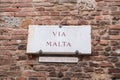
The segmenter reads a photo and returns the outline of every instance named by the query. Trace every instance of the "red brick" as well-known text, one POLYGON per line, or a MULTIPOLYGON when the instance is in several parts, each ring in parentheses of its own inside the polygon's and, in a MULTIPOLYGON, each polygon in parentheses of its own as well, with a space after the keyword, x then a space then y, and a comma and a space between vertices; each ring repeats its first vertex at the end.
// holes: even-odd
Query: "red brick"
POLYGON ((101 13, 104 15, 107 15, 111 12, 107 11, 102 11, 101 13))
POLYGON ((111 14, 114 15, 120 15, 120 11, 112 11, 111 14))
POLYGON ((95 0, 97 2, 102 1, 104 0, 95 0))
POLYGON ((26 40, 27 38, 27 36, 25 35, 12 35, 12 40, 26 40))
POLYGON ((102 61, 106 59, 106 57, 104 56, 93 56, 92 55, 91 60, 96 61, 102 61))
POLYGON ((111 46, 118 46, 119 44, 119 42, 117 41, 111 41, 111 46))
POLYGON ((11 36, 5 35, 0 35, 0 40, 7 40, 11 39, 11 36))
POLYGON ((10 43, 14 45, 15 44, 27 44, 27 40, 11 40, 10 43))
POLYGON ((7 16, 5 15, 10 16, 14 16, 14 12, 0 12, 0 17, 7 16))
POLYGON ((1 66, 0 67, 0 71, 7 71, 11 68, 10 67, 9 65, 3 65, 1 66))
POLYGON ((9 3, 2 3, 4 4, 0 4, 0 6, 1 8, 6 7, 8 7, 12 5, 9 3))
POLYGON ((112 2, 116 1, 120 1, 120 0, 104 0, 106 1, 110 2, 108 1, 112 2))
POLYGON ((11 5, 14 7, 19 7, 17 8, 22 7, 28 7, 26 8, 31 7, 32 7, 32 4, 30 3, 18 3, 11 5))
POLYGON ((33 12, 17 12, 16 14, 15 12, 15 17, 22 17, 31 16, 32 17, 39 16, 39 13, 33 12))
POLYGON ((10 46, 0 46, 0 50, 17 50, 17 46, 12 45, 10 46))
POLYGON ((16 80, 28 80, 26 78, 22 77, 17 77, 16 80))
POLYGON ((103 16, 96 16, 96 20, 102 20, 103 18, 103 16))
POLYGON ((10 44, 12 43, 8 40, 2 40, 1 43, 1 45, 6 46, 12 45, 10 44))
POLYGON ((35 10, 36 9, 29 7, 31 8, 25 7, 24 6, 21 10, 21 12, 34 12, 35 10))
POLYGON ((47 19, 49 20, 45 20, 41 23, 44 25, 51 25, 56 24, 52 21, 54 20, 51 20, 47 19))
POLYGON ((26 35, 27 33, 27 29, 13 29, 12 34, 15 35, 26 35))
POLYGON ((58 12, 51 12, 50 15, 53 16, 59 16, 61 14, 58 12))
POLYGON ((120 25, 111 25, 110 28, 112 30, 120 30, 120 25))
POLYGON ((109 68, 109 73, 119 73, 120 71, 120 69, 116 68, 111 68, 110 70, 109 68))
POLYGON ((23 71, 22 74, 23 76, 30 77, 45 77, 46 75, 46 73, 45 72, 41 72, 31 71, 23 71))
POLYGON ((49 7, 53 7, 55 5, 48 2, 40 2, 38 3, 34 3, 33 6, 36 7, 42 7, 40 6, 49 7))
POLYGON ((45 8, 43 7, 39 7, 35 9, 38 11, 45 11, 45 8))
POLYGON ((94 72, 94 68, 92 67, 86 67, 84 68, 85 72, 94 72))
POLYGON ((20 2, 32 2, 32 0, 1 0, 1 2, 7 3, 20 2))
POLYGON ((120 6, 120 2, 109 2, 109 4, 107 5, 112 6, 120 6))
POLYGON ((67 20, 67 24, 74 25, 78 25, 78 20, 67 20))
POLYGON ((110 35, 110 40, 120 40, 120 35, 110 35))
POLYGON ((70 16, 71 14, 71 13, 67 11, 65 12, 66 11, 60 13, 61 16, 70 16))
POLYGON ((120 79, 120 73, 116 74, 113 74, 113 75, 116 79, 120 79))
POLYGON ((109 62, 101 62, 100 65, 102 67, 113 67, 113 64, 109 62))
POLYGON ((19 71, 10 71, 6 73, 8 74, 7 75, 16 77, 21 76, 21 72, 19 71))
POLYGON ((14 8, 2 8, 1 7, 0 12, 17 12, 21 10, 22 9, 14 8))
POLYGON ((107 5, 107 3, 103 2, 98 2, 97 5, 98 7, 102 7, 107 5))
POLYGON ((3 34, 1 35, 6 34, 10 34, 12 30, 11 28, 1 27, 0 30, 0 34, 3 34))
POLYGON ((100 43, 100 45, 104 45, 104 46, 108 45, 109 41, 107 40, 101 40, 100 43))
POLYGON ((111 35, 119 35, 120 30, 110 30, 109 33, 111 35))
POLYGON ((103 49, 103 47, 98 45, 94 47, 93 46, 93 50, 98 51, 102 51, 103 49))
POLYGON ((49 12, 45 11, 43 11, 39 12, 39 15, 42 16, 46 16, 50 15, 49 12))
POLYGON ((10 2, 9 3, 14 1, 16 0, 0 0, 1 3, 5 2, 3 3, 8 2, 6 3, 10 2))
POLYGON ((116 67, 118 67, 119 69, 120 65, 120 62, 116 62, 118 63, 115 63, 116 67))
POLYGON ((97 68, 99 69, 95 69, 95 72, 99 74, 102 73, 104 73, 104 70, 101 68, 97 68))
MULTIPOLYGON (((22 61, 18 62, 18 64, 23 65, 35 65, 39 63, 34 60, 28 60, 26 61, 22 61)), ((23 53, 25 53, 25 51, 22 52, 19 50, 16 51, 20 54, 23 53)))

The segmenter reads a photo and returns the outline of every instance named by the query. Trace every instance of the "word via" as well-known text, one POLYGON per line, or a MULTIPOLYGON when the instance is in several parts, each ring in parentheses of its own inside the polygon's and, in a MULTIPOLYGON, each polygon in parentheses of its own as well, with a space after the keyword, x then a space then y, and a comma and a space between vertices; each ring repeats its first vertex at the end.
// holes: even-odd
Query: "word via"
POLYGON ((52 32, 54 36, 63 37, 67 36, 66 35, 65 32, 52 32))
POLYGON ((49 41, 49 43, 47 40, 46 45, 46 46, 53 47, 71 47, 71 43, 69 42, 63 41, 59 42, 61 41, 57 42, 53 42, 49 41))

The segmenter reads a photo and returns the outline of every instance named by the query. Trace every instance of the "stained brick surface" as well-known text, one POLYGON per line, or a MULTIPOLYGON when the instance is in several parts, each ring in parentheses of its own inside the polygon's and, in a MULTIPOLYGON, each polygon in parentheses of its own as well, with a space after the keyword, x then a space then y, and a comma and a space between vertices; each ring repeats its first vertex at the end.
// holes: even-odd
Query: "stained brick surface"
POLYGON ((112 80, 112 78, 120 79, 120 0, 0 0, 0 80, 112 80), (60 25, 58 24, 67 25, 91 25, 92 29, 92 52, 90 56, 84 55, 82 55, 78 56, 79 60, 79 62, 75 64, 53 63, 39 63, 38 60, 38 56, 36 55, 30 55, 26 54, 26 50, 28 31, 28 25, 31 25, 29 24, 42 25, 60 25))

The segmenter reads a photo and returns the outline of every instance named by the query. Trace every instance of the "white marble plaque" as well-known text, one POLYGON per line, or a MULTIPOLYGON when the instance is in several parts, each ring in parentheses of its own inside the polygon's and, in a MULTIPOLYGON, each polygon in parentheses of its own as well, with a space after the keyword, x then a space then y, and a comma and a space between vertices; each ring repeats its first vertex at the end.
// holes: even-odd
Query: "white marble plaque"
POLYGON ((67 63, 77 63, 78 62, 78 58, 76 57, 39 57, 39 62, 54 62, 67 63))
POLYGON ((62 53, 60 54, 65 53, 74 54, 76 50, 81 54, 91 54, 91 27, 90 25, 76 26, 62 26, 62 28, 59 28, 59 26, 50 25, 46 26, 42 25, 44 26, 36 25, 30 25, 29 28, 28 40, 27 49, 27 53, 38 53, 41 49, 44 54, 47 53, 53 53, 51 54, 56 53, 54 54, 62 53))

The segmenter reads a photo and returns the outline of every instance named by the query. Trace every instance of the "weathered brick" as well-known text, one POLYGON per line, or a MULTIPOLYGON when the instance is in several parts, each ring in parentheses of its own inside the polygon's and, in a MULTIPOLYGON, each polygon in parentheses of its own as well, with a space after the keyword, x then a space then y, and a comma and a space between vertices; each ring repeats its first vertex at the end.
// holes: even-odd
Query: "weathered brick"
POLYGON ((31 12, 16 12, 15 15, 15 17, 22 17, 31 16, 32 17, 39 16, 39 13, 31 12))
POLYGON ((82 71, 81 67, 80 67, 74 66, 76 67, 73 67, 69 70, 72 72, 81 72, 82 71))
POLYGON ((98 1, 97 6, 102 7, 107 5, 107 3, 103 2, 99 2, 98 1))
POLYGON ((20 44, 27 44, 27 40, 12 40, 7 43, 9 44, 15 45, 20 44))
POLYGON ((99 69, 95 69, 95 72, 99 74, 102 73, 100 74, 104 73, 104 70, 101 68, 97 68, 99 69))
POLYGON ((0 50, 17 50, 17 46, 15 45, 12 45, 8 46, 0 46, 0 50))
POLYGON ((0 5, 1 8, 6 7, 12 6, 11 5, 10 3, 5 3, 0 5))
POLYGON ((112 10, 111 15, 120 15, 120 11, 113 11, 112 10))
POLYGON ((113 74, 113 75, 116 79, 120 79, 120 74, 119 73, 117 74, 113 74))
POLYGON ((111 25, 110 28, 112 30, 120 30, 120 25, 111 25))
POLYGON ((45 11, 45 8, 43 7, 39 7, 35 9, 38 11, 45 11))
MULTIPOLYGON (((0 66, 0 71, 8 71, 10 69, 10 65, 4 65, 0 66)), ((3 72, 3 74, 4 74, 4 73, 3 72)))
POLYGON ((102 1, 104 0, 95 0, 97 2, 102 1))
POLYGON ((19 45, 18 48, 18 50, 26 50, 26 45, 19 45))
POLYGON ((0 80, 79 80, 92 80, 90 79, 97 80, 110 80, 111 76, 119 79, 120 73, 119 75, 120 62, 119 64, 120 48, 120 37, 119 39, 120 29, 119 25, 120 21, 120 15, 119 17, 120 11, 120 7, 119 9, 120 4, 120 0, 92 0, 95 1, 96 8, 93 10, 88 10, 86 9, 82 10, 82 8, 87 8, 93 7, 86 3, 92 2, 89 0, 49 0, 0 0, 0 54, 0 80), (38 63, 37 58, 38 60, 38 55, 33 55, 25 54, 26 52, 27 40, 28 30, 28 26, 32 24, 35 25, 58 25, 58 23, 62 24, 63 25, 91 25, 92 29, 92 36, 91 34, 92 42, 92 51, 91 56, 82 55, 77 58, 79 58, 79 62, 75 64, 67 64, 59 63, 61 64, 51 63, 38 63), (84 2, 80 4, 79 5, 79 1, 85 1, 85 3, 84 2), (19 19, 21 20, 16 21, 15 18, 19 19), (16 27, 16 23, 18 24, 16 27))
POLYGON ((114 6, 120 6, 120 2, 111 2, 107 5, 114 6))
POLYGON ((11 36, 7 35, 0 35, 0 40, 7 40, 11 39, 11 36))
POLYGON ((60 12, 51 12, 50 15, 53 16, 59 16, 60 14, 60 12))
POLYGON ((109 41, 107 40, 101 40, 100 43, 100 45, 104 45, 104 46, 108 45, 109 41))
POLYGON ((116 67, 118 67, 119 69, 120 65, 120 62, 116 62, 118 63, 115 63, 116 67))
POLYGON ((37 65, 37 66, 32 67, 35 69, 33 70, 40 71, 46 71, 51 72, 55 71, 55 68, 54 67, 42 66, 37 65))
POLYGON ((36 77, 31 77, 27 80, 40 80, 36 77))
POLYGON ((27 80, 27 78, 21 77, 17 77, 16 80, 27 80))
POLYGON ((109 46, 105 48, 105 51, 108 52, 111 50, 111 46, 110 48, 109 46))
POLYGON ((102 67, 113 67, 113 64, 109 62, 101 62, 100 65, 102 67))
POLYGON ((118 1, 120 0, 104 0, 109 2, 110 1, 111 2, 118 1))
POLYGON ((117 41, 111 41, 111 46, 115 46, 119 45, 119 42, 117 41))
POLYGON ((74 25, 78 25, 78 20, 68 20, 67 23, 68 24, 74 25))
POLYGON ((58 77, 58 73, 54 71, 50 71, 52 72, 49 72, 49 77, 58 77))
POLYGON ((21 12, 31 12, 35 11, 35 9, 30 7, 31 8, 26 7, 22 7, 24 8, 21 8, 21 12))
POLYGON ((45 72, 41 72, 31 71, 23 71, 22 74, 23 76, 30 77, 45 77, 46 75, 46 73, 45 72))
POLYGON ((14 8, 2 8, 1 7, 0 12, 17 12, 21 10, 22 9, 14 8))
POLYGON ((32 4, 30 3, 15 3, 17 4, 13 4, 12 6, 17 8, 22 7, 28 7, 26 8, 31 7, 32 7, 32 4))
POLYGON ((116 68, 110 68, 109 71, 109 73, 119 73, 120 71, 120 69, 116 68))
POLYGON ((8 70, 7 75, 16 77, 21 76, 21 72, 19 71, 9 71, 8 70))
POLYGON ((111 35, 110 38, 110 40, 120 40, 120 35, 111 35))
POLYGON ((99 65, 99 63, 95 62, 90 62, 89 65, 90 63, 90 67, 98 67, 99 65))
POLYGON ((102 61, 106 59, 106 57, 104 56, 93 56, 92 55, 91 60, 98 61, 102 61))
POLYGON ((94 72, 94 68, 92 67, 86 67, 84 68, 85 72, 94 72))
POLYGON ((27 30, 28 29, 13 29, 12 34, 15 35, 26 35, 28 33, 27 30))
POLYGON ((32 0, 1 0, 1 2, 6 3, 19 2, 32 2, 32 0))
POLYGON ((111 35, 119 35, 120 31, 118 30, 110 30, 109 33, 111 35))
POLYGON ((50 13, 46 11, 40 11, 39 14, 41 16, 46 16, 50 15, 50 13))
POLYGON ((94 48, 95 52, 97 50, 98 51, 102 51, 103 49, 103 47, 101 46, 95 46, 94 48))
POLYGON ((26 40, 27 38, 27 36, 25 35, 12 35, 12 40, 26 40))
POLYGON ((22 22, 21 27, 24 28, 28 28, 31 23, 32 25, 32 20, 30 19, 26 19, 22 22))

